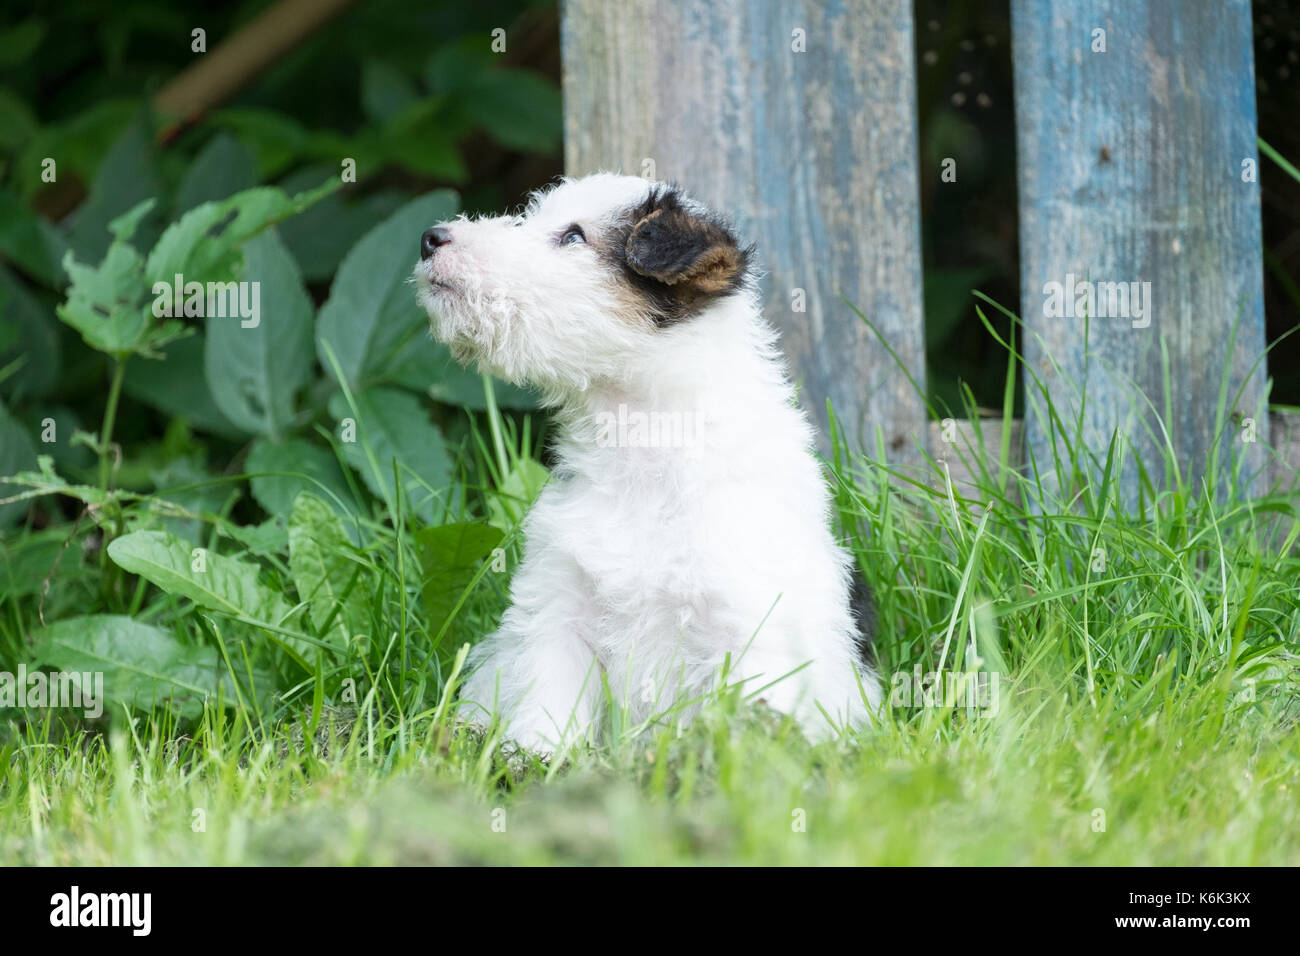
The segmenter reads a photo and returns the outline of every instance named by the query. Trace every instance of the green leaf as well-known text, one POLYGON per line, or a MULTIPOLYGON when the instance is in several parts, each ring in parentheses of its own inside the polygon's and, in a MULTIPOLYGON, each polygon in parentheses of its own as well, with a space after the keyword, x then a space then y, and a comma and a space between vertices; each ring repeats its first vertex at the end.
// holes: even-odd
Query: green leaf
POLYGON ((381 144, 391 158, 401 165, 429 177, 459 183, 468 178, 468 171, 456 146, 457 135, 460 131, 448 122, 449 112, 447 105, 436 98, 414 102, 393 117, 382 130, 381 144))
POLYGON ((239 247, 243 242, 273 223, 302 211, 338 187, 337 180, 326 183, 318 189, 290 197, 276 187, 259 187, 247 190, 221 201, 203 203, 186 213, 166 229, 149 255, 144 269, 150 288, 156 282, 174 283, 175 275, 181 275, 184 282, 232 281, 241 266, 242 258, 239 247))
MULTIPOLYGON (((553 154, 559 147, 562 128, 561 93, 553 83, 535 71, 499 66, 499 58, 488 53, 483 45, 468 37, 459 42, 443 45, 430 56, 424 74, 428 87, 459 107, 460 118, 469 125, 481 127, 493 138, 510 149, 553 154)), ((443 120, 459 135, 456 121, 443 120)))
POLYGON ((534 459, 524 457, 516 461, 502 482, 499 490, 492 493, 487 502, 490 523, 503 531, 508 532, 520 523, 550 477, 546 468, 534 459))
POLYGON ((63 321, 79 331, 85 342, 93 348, 121 357, 133 352, 155 356, 154 348, 186 333, 180 322, 168 321, 150 329, 150 312, 144 307, 143 259, 130 242, 141 221, 149 214, 156 201, 148 197, 108 222, 106 227, 113 239, 102 262, 94 267, 78 262, 72 250, 65 253, 63 265, 70 279, 66 301, 55 310, 63 321))
MULTIPOLYGON (((425 334, 419 334, 397 353, 387 373, 387 379, 408 389, 420 391, 441 402, 482 411, 487 407, 482 376, 479 371, 461 366, 452 356, 448 347, 425 334)), ((493 385, 498 408, 532 409, 537 407, 537 393, 494 378, 493 385)))
POLYGON ((413 535, 423 575, 421 597, 427 616, 430 637, 437 635, 462 599, 478 571, 480 564, 500 543, 503 537, 501 530, 483 522, 464 522, 420 529, 413 535))
POLYGON ((317 347, 322 366, 334 374, 322 343, 330 342, 348 384, 357 391, 368 378, 381 379, 396 351, 416 334, 427 334, 428 318, 417 302, 409 280, 418 259, 419 236, 430 226, 455 214, 458 202, 455 192, 440 189, 412 201, 365 235, 344 258, 331 288, 329 299, 320 309, 317 325, 317 347))
POLYGON ((358 175, 362 180, 380 169, 390 151, 381 141, 375 130, 364 127, 350 137, 329 129, 322 129, 311 132, 308 136, 302 152, 315 163, 327 162, 331 169, 330 175, 337 177, 343 169, 342 161, 344 157, 353 161, 358 175))
MULTIPOLYGON (((256 164, 252 151, 229 133, 221 132, 211 138, 189 166, 177 187, 174 203, 175 213, 181 214, 205 202, 225 199, 240 191, 253 187, 257 182, 256 164)), ((320 183, 325 177, 317 177, 314 183, 320 183)))
POLYGON ((279 556, 288 550, 288 539, 287 528, 283 520, 272 516, 259 524, 251 525, 240 525, 229 523, 222 525, 222 531, 244 546, 254 555, 267 556, 279 556))
POLYGON ((183 286, 193 282, 230 282, 243 264, 241 244, 273 222, 300 211, 338 187, 333 181, 312 192, 290 197, 275 188, 254 188, 222 201, 201 204, 167 228, 145 262, 128 241, 154 202, 150 198, 110 221, 107 226, 114 238, 103 261, 95 268, 78 263, 71 253, 65 256, 64 267, 72 280, 66 303, 57 310, 61 319, 78 330, 91 347, 121 356, 133 352, 153 357, 164 345, 189 332, 175 316, 183 314, 185 295, 177 302, 173 291, 178 275, 183 286), (151 313, 171 313, 172 319, 153 325, 151 313), (151 310, 144 305, 145 290, 155 295, 151 310))
MULTIPOLYGON (((204 469, 196 457, 178 457, 167 461, 163 467, 151 471, 149 477, 154 486, 153 497, 168 502, 193 515, 220 514, 233 494, 237 494, 235 483, 229 480, 219 480, 204 469)), ((203 522, 201 518, 182 515, 163 515, 161 524, 166 531, 179 537, 199 537, 202 533, 203 522)))
MULTIPOLYGON (((97 261, 104 257, 109 244, 109 236, 105 233, 110 223, 129 210, 137 211, 142 203, 162 193, 162 183, 157 168, 156 153, 148 121, 142 116, 131 123, 112 146, 98 168, 86 199, 75 213, 70 243, 79 258, 85 261, 97 261)), ((151 230, 140 245, 146 248, 153 234, 151 230)))
MULTIPOLYGON (((53 456, 38 453, 35 457, 36 471, 18 471, 7 476, 10 480, 9 487, 0 486, 0 497, 11 497, 17 494, 24 500, 49 494, 59 494, 74 498, 86 504, 102 508, 113 498, 123 496, 120 492, 114 493, 92 486, 71 484, 55 472, 53 456)), ((0 467, 4 464, 4 451, 14 452, 17 442, 5 428, 5 413, 0 405, 0 437, 11 439, 8 443, 0 444, 0 467)))
POLYGON ((64 526, 41 532, 11 537, 6 544, 7 551, 6 560, 0 563, 0 600, 39 594, 47 577, 53 578, 56 574, 59 583, 62 587, 89 577, 89 570, 83 560, 83 553, 76 540, 72 539, 68 527, 64 526))
POLYGON ((258 179, 266 180, 280 173, 300 156, 308 135, 303 126, 285 114, 274 110, 253 108, 231 108, 214 112, 209 120, 216 126, 231 132, 256 155, 258 179))
POLYGON ((337 460, 331 451, 300 438, 294 438, 278 444, 261 438, 252 445, 244 470, 252 476, 251 485, 253 496, 268 514, 285 518, 290 515, 294 501, 301 492, 307 491, 325 500, 335 509, 342 511, 353 499, 337 460), (343 504, 337 503, 328 492, 332 492, 343 504))
POLYGON ((419 95, 412 81, 395 68, 381 60, 368 58, 362 65, 361 88, 361 101, 364 112, 372 122, 383 123, 418 99, 419 95))
POLYGON ((121 356, 133 352, 142 341, 148 324, 148 313, 143 306, 143 259, 130 245, 117 240, 110 247, 102 263, 93 267, 77 262, 71 250, 65 255, 63 266, 70 279, 66 301, 55 310, 59 318, 79 332, 86 344, 97 350, 121 356))
MULTIPOLYGON (((194 546, 189 542, 161 531, 136 531, 113 540, 108 547, 109 557, 124 570, 139 575, 168 593, 189 599, 201 607, 233 616, 241 616, 275 626, 284 626, 292 608, 279 592, 260 582, 258 565, 223 556, 194 546)), ((312 645, 290 638, 288 642, 309 659, 316 651, 312 645)))
POLYGON ((434 93, 463 95, 474 86, 485 72, 493 68, 493 56, 477 38, 465 37, 459 40, 440 45, 429 55, 423 75, 426 86, 434 93))
MULTIPOLYGON (((145 710, 163 706, 191 719, 201 713, 204 700, 231 706, 237 703, 237 694, 215 648, 181 643, 172 633, 125 616, 111 615, 89 615, 62 620, 34 633, 33 655, 39 663, 68 673, 103 673, 102 695, 111 702, 145 710)), ((86 688, 94 694, 93 684, 86 688)))
MULTIPOLYGON (((278 228, 282 240, 294 256, 306 282, 323 282, 331 279, 357 236, 363 235, 398 209, 407 200, 404 193, 389 189, 360 196, 348 195, 341 191, 326 197, 309 209, 281 223, 278 228)), ((337 175, 338 165, 320 164, 296 171, 282 181, 282 187, 289 191, 323 181, 327 176, 337 175)))
POLYGON ((194 335, 178 340, 161 350, 161 359, 135 362, 124 379, 124 388, 127 394, 167 414, 184 420, 195 428, 228 438, 240 438, 246 433, 229 421, 217 406, 208 388, 204 367, 205 340, 202 336, 194 335))
POLYGON ((156 204, 156 198, 150 197, 141 201, 110 220, 107 225, 108 230, 114 239, 123 243, 129 243, 134 236, 141 222, 152 210, 156 204))
POLYGON ((48 307, 38 300, 10 270, 0 267, 0 368, 21 357, 22 363, 0 385, 0 394, 7 396, 43 396, 56 385, 61 361, 61 350, 57 323, 50 321, 48 307))
POLYGON ((499 68, 484 72, 470 92, 476 118, 490 136, 506 148, 551 155, 559 149, 562 127, 562 104, 560 91, 551 81, 530 70, 514 68, 499 68))
POLYGON ((65 280, 60 263, 67 250, 67 243, 59 229, 31 210, 23 200, 8 190, 0 190, 0 252, 26 273, 49 287, 61 287, 65 280))
POLYGON ((294 504, 288 528, 290 570, 300 599, 308 602, 310 618, 319 635, 344 650, 368 632, 365 598, 369 582, 364 566, 357 560, 349 559, 353 546, 341 521, 328 504, 312 494, 304 492, 299 494, 294 504), (329 632, 323 630, 330 623, 329 632))
MULTIPOLYGON (((36 466, 38 462, 35 447, 29 434, 10 413, 4 404, 0 402, 0 477, 16 476, 36 466)), ((0 504, 0 526, 10 523, 22 517, 29 509, 29 501, 16 501, 6 504, 0 504)), ((0 480, 0 500, 20 493, 22 488, 0 480)))
MULTIPOLYGON (((356 441, 343 443, 344 456, 375 494, 392 508, 396 508, 395 463, 410 509, 426 523, 434 523, 440 494, 450 486, 452 463, 441 434, 429 419, 427 406, 415 395, 398 389, 374 388, 356 395, 356 441)), ((336 393, 329 401, 329 412, 338 423, 352 417, 353 411, 342 393, 336 393)))
POLYGON ((239 278, 246 289, 256 290, 257 315, 246 321, 239 315, 206 317, 205 372, 210 393, 223 414, 241 430, 277 439, 292 427, 296 393, 309 381, 313 367, 313 307, 291 255, 272 230, 250 238, 244 245, 244 268, 239 278), (245 328, 245 321, 256 323, 245 328))

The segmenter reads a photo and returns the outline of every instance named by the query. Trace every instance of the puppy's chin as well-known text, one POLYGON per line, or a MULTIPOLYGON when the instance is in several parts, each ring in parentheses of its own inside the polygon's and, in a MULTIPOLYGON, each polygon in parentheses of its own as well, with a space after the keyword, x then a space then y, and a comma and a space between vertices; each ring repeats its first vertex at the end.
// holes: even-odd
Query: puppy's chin
POLYGON ((418 275, 417 280, 419 301, 429 318, 431 331, 436 340, 448 346, 454 356, 460 364, 466 365, 477 356, 478 347, 466 330, 470 319, 463 315, 464 303, 459 300, 450 286, 434 282, 424 275, 418 275))
POLYGON ((484 357, 482 345, 469 335, 454 315, 440 312, 435 308, 430 314, 433 335, 436 340, 447 346, 450 353, 457 363, 466 368, 474 364, 482 364, 484 357))
POLYGON ((451 299, 451 291, 449 287, 439 283, 435 283, 426 276, 417 272, 416 278, 417 300, 430 319, 435 335, 441 338, 439 331, 443 321, 439 318, 455 306, 451 299))
POLYGON ((452 357, 460 366, 507 381, 512 380, 508 372, 492 359, 488 349, 462 330, 451 329, 443 326, 435 318, 434 323, 434 337, 446 345, 452 357))

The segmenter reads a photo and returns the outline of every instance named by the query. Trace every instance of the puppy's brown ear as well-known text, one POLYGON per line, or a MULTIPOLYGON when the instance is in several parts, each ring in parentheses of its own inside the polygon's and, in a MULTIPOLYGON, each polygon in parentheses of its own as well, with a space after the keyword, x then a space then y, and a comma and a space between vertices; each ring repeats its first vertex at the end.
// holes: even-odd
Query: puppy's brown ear
POLYGON ((739 247, 735 238, 725 226, 701 213, 683 206, 672 193, 652 199, 634 225, 626 241, 626 263, 636 274, 673 286, 677 292, 708 296, 734 291, 742 283, 747 265, 748 251, 739 247))

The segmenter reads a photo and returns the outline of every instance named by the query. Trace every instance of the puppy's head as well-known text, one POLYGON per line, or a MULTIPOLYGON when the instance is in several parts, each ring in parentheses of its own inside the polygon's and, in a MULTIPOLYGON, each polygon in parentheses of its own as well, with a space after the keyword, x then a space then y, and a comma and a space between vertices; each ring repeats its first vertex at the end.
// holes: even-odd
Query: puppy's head
POLYGON ((632 177, 597 173, 535 194, 522 215, 456 220, 429 228, 420 239, 421 260, 414 271, 420 299, 432 320, 435 333, 462 363, 476 361, 482 368, 518 384, 533 384, 554 395, 584 389, 595 382, 617 381, 627 374, 652 340, 747 286, 750 249, 741 248, 727 225, 674 187, 632 177))

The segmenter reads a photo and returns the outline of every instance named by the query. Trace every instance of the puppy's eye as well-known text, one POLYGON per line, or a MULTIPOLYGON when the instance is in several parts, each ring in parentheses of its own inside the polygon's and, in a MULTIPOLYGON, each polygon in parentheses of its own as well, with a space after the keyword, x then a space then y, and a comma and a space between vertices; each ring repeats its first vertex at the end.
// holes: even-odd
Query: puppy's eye
POLYGON ((579 225, 573 224, 566 229, 559 239, 559 245, 564 246, 586 243, 585 234, 579 225))

